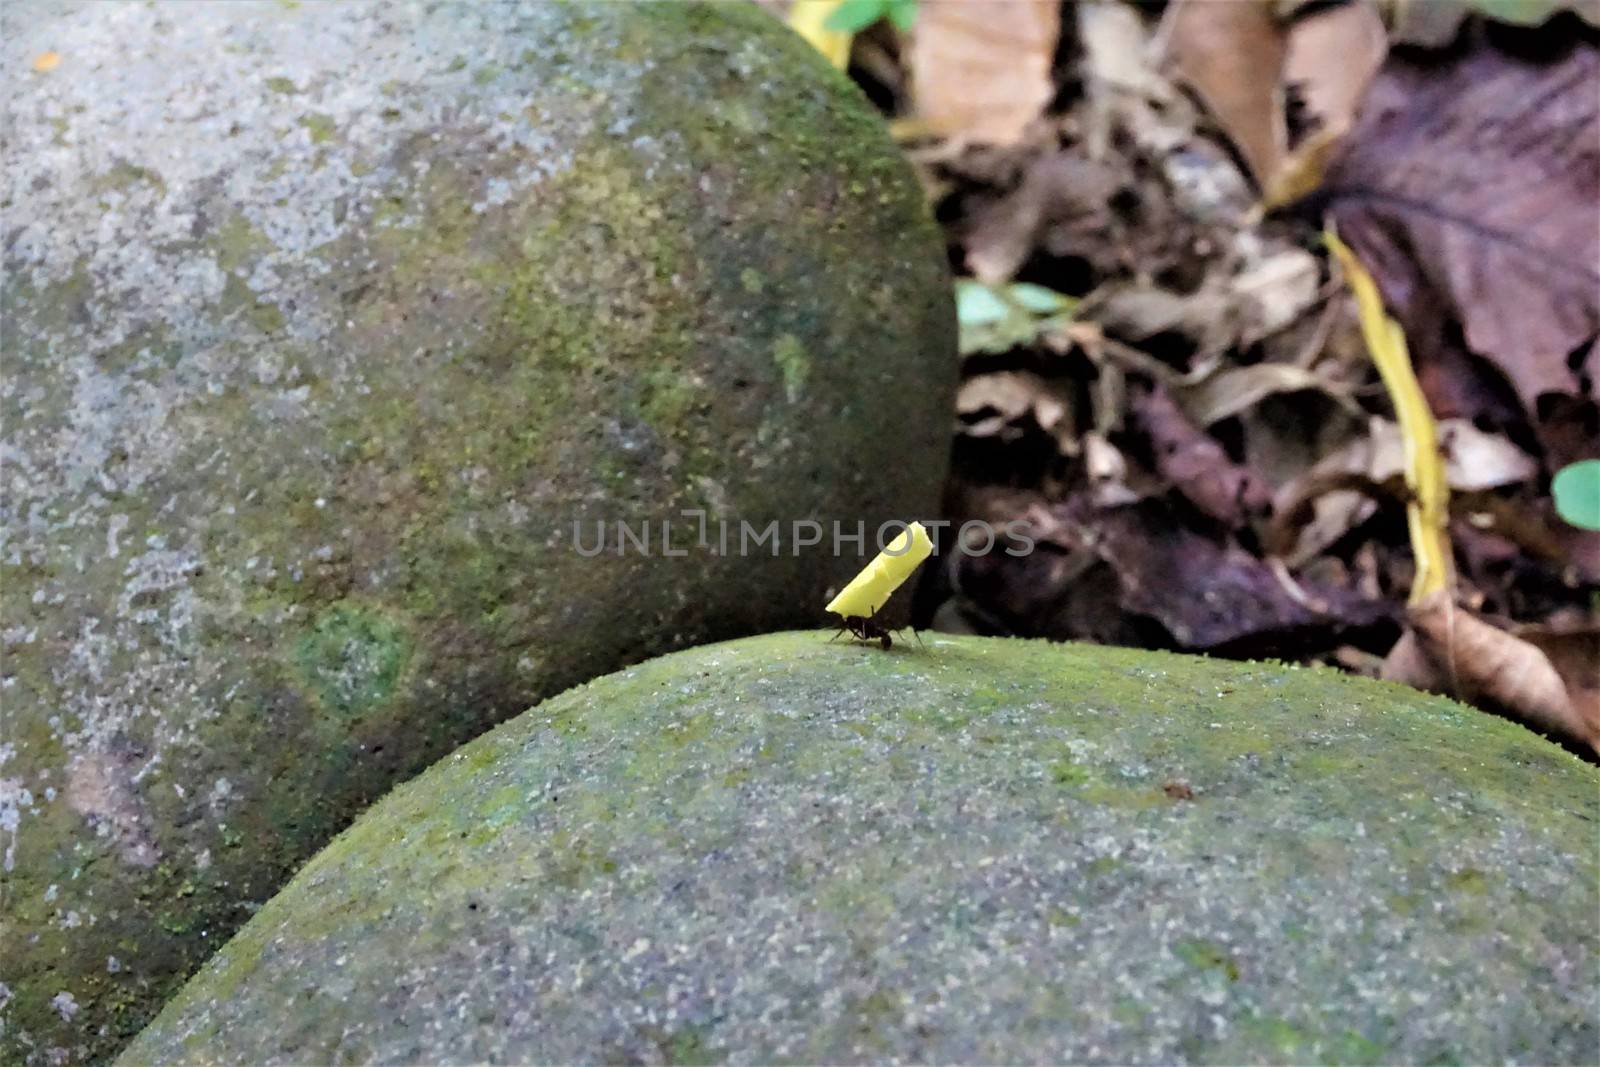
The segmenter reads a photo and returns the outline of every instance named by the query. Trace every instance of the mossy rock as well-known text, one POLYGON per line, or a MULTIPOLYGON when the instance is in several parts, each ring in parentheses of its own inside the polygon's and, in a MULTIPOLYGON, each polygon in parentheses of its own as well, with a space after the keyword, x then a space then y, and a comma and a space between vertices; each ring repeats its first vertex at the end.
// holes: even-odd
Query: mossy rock
POLYGON ((794 632, 676 653, 572 689, 475 741, 383 800, 303 869, 176 997, 121 1062, 933 1062, 1596 1062, 1600 773, 1525 729, 1440 698, 1329 672, 1124 650, 932 635, 886 652, 794 632))
POLYGON ((873 525, 934 509, 947 459, 955 325, 943 248, 916 182, 865 99, 781 24, 750 5, 349 3, 4 5, 5 171, 3 676, 0 813, 4 921, 0 937, 0 1063, 95 1057, 133 1034, 184 976, 367 802, 498 721, 578 682, 673 647, 807 623, 860 560, 807 552, 697 548, 699 511, 732 524, 809 519, 873 525), (601 519, 651 523, 652 554, 581 556, 601 519), (672 520, 674 553, 663 555, 661 521, 672 520))

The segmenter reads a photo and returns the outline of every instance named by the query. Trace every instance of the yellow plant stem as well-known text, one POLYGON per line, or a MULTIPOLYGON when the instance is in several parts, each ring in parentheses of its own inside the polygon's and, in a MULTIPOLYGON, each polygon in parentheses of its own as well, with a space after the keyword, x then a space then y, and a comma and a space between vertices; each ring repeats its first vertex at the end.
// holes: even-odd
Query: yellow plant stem
POLYGON ((1452 553, 1448 537, 1449 489, 1445 467, 1438 448, 1436 425, 1411 363, 1403 331, 1385 311, 1377 285, 1366 268, 1330 227, 1324 231, 1326 241, 1339 261, 1356 300, 1362 335, 1394 407, 1404 444, 1405 478, 1409 494, 1407 509, 1408 528, 1416 563, 1416 572, 1408 602, 1414 606, 1434 592, 1449 589, 1453 583, 1452 553))

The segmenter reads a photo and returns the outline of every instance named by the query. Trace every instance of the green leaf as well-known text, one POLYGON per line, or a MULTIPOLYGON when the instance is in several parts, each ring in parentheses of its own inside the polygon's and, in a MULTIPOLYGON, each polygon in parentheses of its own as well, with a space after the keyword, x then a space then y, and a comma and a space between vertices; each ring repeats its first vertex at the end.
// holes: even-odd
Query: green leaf
POLYGON ((1046 287, 1030 283, 1019 282, 1010 284, 1007 290, 1009 297, 1027 310, 1040 314, 1054 314, 1072 310, 1076 304, 1074 300, 1046 287))
POLYGON ((1011 310, 1000 296, 987 286, 972 279, 956 279, 956 298, 959 324, 966 327, 986 325, 1002 321, 1011 314, 1011 310))
POLYGON ((990 286, 971 278, 958 278, 955 283, 961 354, 965 356, 981 353, 1001 354, 1012 349, 1037 344, 1041 336, 1068 328, 1078 301, 1042 286, 1026 283, 990 286))
POLYGON ((861 31, 885 16, 891 0, 844 0, 824 21, 824 28, 838 32, 853 33, 861 31))
POLYGON ((1600 531, 1600 461, 1591 459, 1570 464, 1556 473, 1552 482, 1552 490, 1558 514, 1569 524, 1583 529, 1600 531))
POLYGON ((899 30, 903 32, 910 30, 915 22, 918 0, 887 0, 887 16, 890 22, 899 30))
POLYGON ((1475 9, 1492 19, 1523 26, 1535 26, 1543 23, 1559 10, 1576 9, 1579 5, 1558 0, 1467 0, 1467 6, 1475 9))

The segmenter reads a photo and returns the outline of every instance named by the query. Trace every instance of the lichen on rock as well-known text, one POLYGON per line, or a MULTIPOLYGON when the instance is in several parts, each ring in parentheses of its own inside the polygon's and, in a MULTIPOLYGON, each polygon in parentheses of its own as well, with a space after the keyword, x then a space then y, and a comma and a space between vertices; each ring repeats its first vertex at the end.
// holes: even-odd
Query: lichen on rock
POLYGON ((170 990, 357 809, 484 728, 571 684, 671 647, 805 622, 857 559, 577 554, 573 522, 674 520, 691 508, 734 519, 889 519, 934 508, 944 471, 955 330, 942 249, 917 185, 865 100, 773 19, 741 5, 271 3, 5 4, 5 371, 0 728, 0 907, 0 1060, 46 1063, 102 1056, 138 1029, 170 990), (887 435, 910 457, 892 470, 863 470, 853 458, 887 435), (48 71, 30 62, 45 49, 61 57, 48 71))
POLYGON ((926 634, 926 649, 830 644, 821 632, 763 636, 669 655, 572 689, 497 728, 386 797, 305 867, 188 985, 132 1047, 123 1062, 220 1062, 1595 1062, 1597 1048, 1600 777, 1592 766, 1515 725, 1413 690, 1321 671, 1123 650, 926 634))

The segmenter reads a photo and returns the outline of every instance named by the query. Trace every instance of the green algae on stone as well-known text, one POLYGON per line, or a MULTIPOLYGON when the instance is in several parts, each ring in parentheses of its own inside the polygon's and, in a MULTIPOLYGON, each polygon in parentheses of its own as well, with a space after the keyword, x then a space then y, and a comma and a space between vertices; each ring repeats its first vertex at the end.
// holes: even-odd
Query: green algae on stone
POLYGON ((314 859, 221 950, 132 1045, 122 1062, 636 1062, 1595 1063, 1599 1048, 1600 772, 1518 726, 1415 690, 1319 671, 1102 648, 925 634, 926 649, 829 644, 823 632, 752 638, 665 656, 564 692, 464 747, 384 799, 314 859))
POLYGON ((317 695, 323 706, 341 717, 358 715, 371 708, 381 706, 391 697, 410 652, 410 642, 402 626, 384 616, 341 602, 324 610, 310 628, 298 636, 292 655, 307 689, 317 695))
POLYGON ((362 806, 492 724, 569 685, 673 647, 807 622, 859 560, 792 554, 579 557, 572 524, 660 523, 697 508, 714 520, 883 522, 934 508, 945 467, 955 331, 943 252, 916 183, 867 102, 778 23, 751 6, 719 4, 11 4, 0 5, 0 54, 14 71, 49 47, 69 57, 57 73, 16 78, 5 101, 5 371, 0 383, 5 459, 0 595, 6 662, 0 704, 0 1063, 101 1059, 135 1032, 193 968, 362 806), (904 444, 908 461, 865 471, 855 458, 885 436, 904 444))

